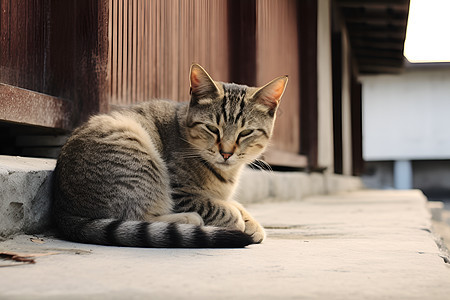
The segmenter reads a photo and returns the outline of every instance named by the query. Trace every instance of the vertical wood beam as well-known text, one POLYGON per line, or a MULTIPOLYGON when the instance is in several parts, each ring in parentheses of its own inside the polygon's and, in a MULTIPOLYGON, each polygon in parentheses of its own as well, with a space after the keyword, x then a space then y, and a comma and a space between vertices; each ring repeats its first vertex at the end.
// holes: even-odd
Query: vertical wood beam
POLYGON ((244 1, 236 0, 228 0, 228 19, 229 61, 229 81, 233 82, 242 83, 252 86, 256 86, 256 77, 257 73, 256 58, 256 0, 248 0, 244 1))
POLYGON ((332 70, 333 102, 333 129, 334 151, 334 172, 337 174, 343 174, 343 142, 342 129, 343 131, 342 122, 342 36, 340 32, 333 32, 332 41, 332 70))
POLYGON ((318 72, 317 59, 317 20, 318 8, 316 0, 304 0, 298 2, 298 20, 299 42, 300 46, 299 51, 300 93, 300 154, 308 156, 308 168, 313 171, 318 169, 318 93, 317 88, 318 84, 317 79, 318 72))
POLYGON ((363 171, 364 164, 362 152, 362 91, 362 87, 353 74, 351 85, 351 116, 352 138, 352 165, 353 169, 352 171, 354 176, 360 176, 363 171))

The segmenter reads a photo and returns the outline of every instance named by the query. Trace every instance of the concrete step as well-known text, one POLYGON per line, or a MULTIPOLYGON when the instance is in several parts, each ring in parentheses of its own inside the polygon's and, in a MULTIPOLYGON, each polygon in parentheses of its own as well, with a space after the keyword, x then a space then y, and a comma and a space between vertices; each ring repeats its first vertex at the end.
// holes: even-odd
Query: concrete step
POLYGON ((39 232, 48 226, 50 222, 50 218, 49 214, 50 208, 51 175, 56 163, 55 159, 45 159, 7 156, 0 156, 0 239, 22 232, 39 232))
MULTIPOLYGON (((51 175, 57 161, 53 159, 46 159, 4 156, 0 156, 0 239, 19 233, 34 233, 42 231, 50 224, 51 175)), ((237 190, 236 197, 244 204, 266 201, 276 201, 292 199, 300 200, 306 196, 341 191, 347 191, 362 188, 361 180, 356 177, 321 174, 307 174, 299 172, 270 172, 245 169, 242 175, 241 183, 237 190)))
MULTIPOLYGON (((310 196, 298 201, 284 201, 249 204, 249 211, 267 228, 268 238, 263 244, 250 246, 245 249, 152 249, 111 247, 71 243, 44 235, 34 236, 20 235, 0 243, 0 252, 22 253, 35 257, 35 264, 24 264, 13 267, 0 267, 0 299, 232 299, 437 299, 450 299, 450 268, 444 262, 445 257, 435 242, 431 229, 431 217, 426 205, 427 200, 420 191, 356 191, 323 196, 310 196)), ((10 261, 0 260, 1 264, 20 264, 10 261)))

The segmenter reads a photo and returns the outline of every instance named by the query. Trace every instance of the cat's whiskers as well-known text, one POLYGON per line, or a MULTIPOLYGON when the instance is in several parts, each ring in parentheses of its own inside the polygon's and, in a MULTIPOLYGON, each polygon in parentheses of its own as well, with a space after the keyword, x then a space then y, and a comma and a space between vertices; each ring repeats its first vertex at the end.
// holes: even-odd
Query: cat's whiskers
POLYGON ((273 172, 273 170, 270 165, 266 162, 262 160, 257 159, 249 163, 250 166, 259 170, 263 172, 269 173, 273 172))
POLYGON ((188 152, 184 151, 186 152, 179 152, 177 153, 179 157, 184 158, 201 158, 201 155, 197 152, 188 152))
POLYGON ((186 139, 182 137, 180 137, 181 140, 187 143, 191 146, 195 148, 196 149, 198 149, 198 146, 193 143, 187 139, 186 139))

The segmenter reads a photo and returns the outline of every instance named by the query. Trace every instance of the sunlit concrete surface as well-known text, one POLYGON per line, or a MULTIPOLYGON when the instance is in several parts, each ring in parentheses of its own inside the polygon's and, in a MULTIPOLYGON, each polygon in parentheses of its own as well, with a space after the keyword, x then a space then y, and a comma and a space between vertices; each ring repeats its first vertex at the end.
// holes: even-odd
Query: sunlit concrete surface
MULTIPOLYGON (((264 244, 250 246, 244 249, 152 249, 109 247, 72 243, 45 236, 37 237, 21 235, 0 243, 0 252, 51 254, 46 256, 37 256, 34 264, 0 267, 0 299, 188 299, 448 299, 450 292, 450 271, 430 229, 430 214, 426 207, 426 199, 420 191, 360 191, 327 196, 308 197, 302 201, 261 203, 249 205, 249 210, 267 227, 268 237, 264 244)), ((0 260, 3 265, 9 261, 0 260)))

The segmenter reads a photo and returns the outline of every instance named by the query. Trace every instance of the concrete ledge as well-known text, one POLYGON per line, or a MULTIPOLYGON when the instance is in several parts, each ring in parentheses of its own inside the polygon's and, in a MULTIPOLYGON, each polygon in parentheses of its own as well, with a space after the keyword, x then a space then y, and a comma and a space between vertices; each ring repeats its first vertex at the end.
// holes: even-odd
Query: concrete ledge
POLYGON ((270 201, 301 200, 308 196, 316 195, 329 194, 359 190, 363 188, 363 184, 359 177, 346 176, 331 174, 292 172, 272 172, 244 169, 241 180, 236 192, 236 198, 244 204, 261 202, 262 201, 270 201))
MULTIPOLYGON (((51 175, 57 161, 52 159, 26 158, 22 157, 0 156, 0 238, 23 232, 28 233, 39 232, 50 224, 50 209, 51 175)), ((268 172, 249 169, 245 169, 242 174, 241 181, 237 189, 236 198, 244 204, 272 201, 301 200, 308 196, 326 194, 344 191, 351 191, 361 189, 362 185, 360 178, 335 175, 314 173, 310 174, 299 172, 268 172)))
POLYGON ((50 159, 41 159, 6 156, 0 156, 0 238, 5 237, 21 232, 31 233, 39 231, 48 226, 50 218, 49 214, 50 204, 49 198, 50 192, 50 176, 55 166, 56 160, 50 159))

